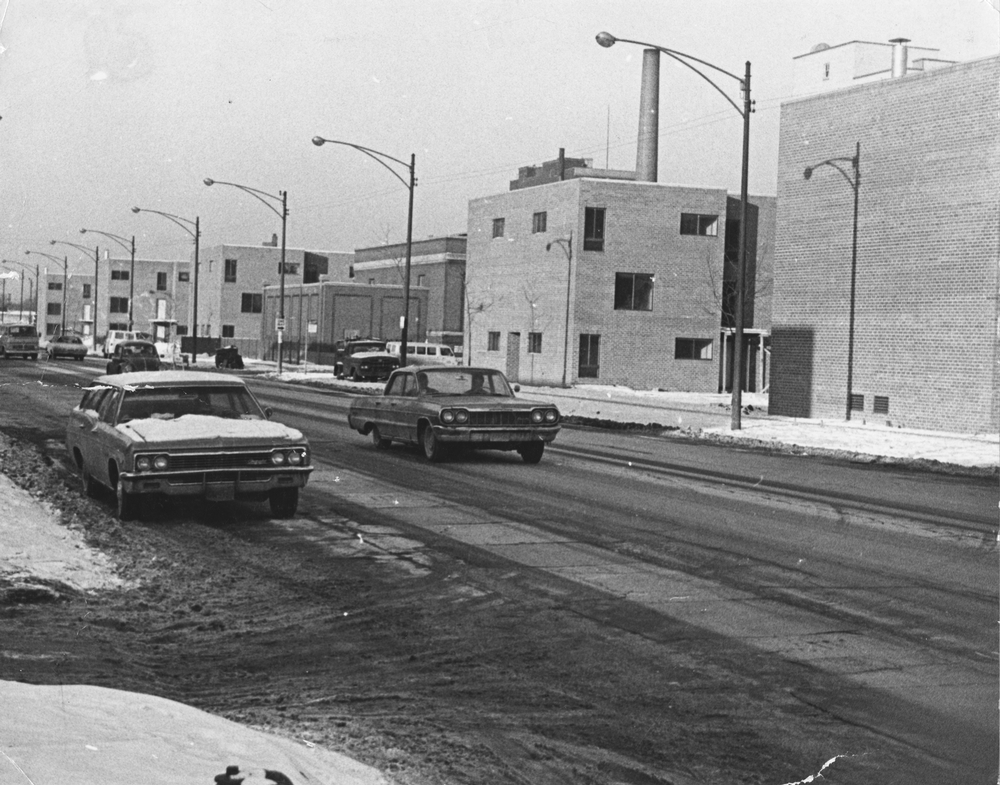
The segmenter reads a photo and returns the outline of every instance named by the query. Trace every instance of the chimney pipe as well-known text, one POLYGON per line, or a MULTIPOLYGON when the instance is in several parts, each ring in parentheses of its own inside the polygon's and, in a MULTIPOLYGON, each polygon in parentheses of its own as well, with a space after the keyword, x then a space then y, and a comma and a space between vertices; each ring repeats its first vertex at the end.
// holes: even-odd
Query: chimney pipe
POLYGON ((559 170, 559 180, 561 181, 565 180, 565 148, 560 147, 559 150, 558 162, 559 170))
POLYGON ((660 52, 656 49, 645 49, 643 55, 638 142, 636 166, 636 181, 657 182, 658 152, 659 77, 660 52))
POLYGON ((892 70, 891 74, 892 78, 899 78, 907 75, 908 63, 908 49, 906 45, 910 39, 902 38, 897 38, 890 41, 893 45, 892 62, 892 70))

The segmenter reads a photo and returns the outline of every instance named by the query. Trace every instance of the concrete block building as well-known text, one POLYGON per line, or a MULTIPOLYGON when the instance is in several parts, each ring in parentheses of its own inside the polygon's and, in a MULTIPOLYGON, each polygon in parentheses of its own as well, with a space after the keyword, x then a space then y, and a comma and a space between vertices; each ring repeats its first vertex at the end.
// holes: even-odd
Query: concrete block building
POLYGON ((902 69, 891 79, 870 82, 789 101, 782 105, 779 152, 777 243, 774 272, 770 412, 777 415, 875 420, 901 426, 966 432, 995 431, 1000 428, 998 275, 1000 260, 1000 58, 992 57, 915 73, 902 69))

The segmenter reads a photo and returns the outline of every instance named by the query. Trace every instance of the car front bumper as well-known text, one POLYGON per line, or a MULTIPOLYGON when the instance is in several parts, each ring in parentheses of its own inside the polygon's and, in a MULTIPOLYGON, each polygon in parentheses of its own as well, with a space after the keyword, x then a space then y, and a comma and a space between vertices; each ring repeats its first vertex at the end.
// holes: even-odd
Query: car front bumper
POLYGON ((512 445, 530 442, 552 442, 560 430, 560 426, 542 427, 512 427, 482 428, 454 426, 439 426, 432 426, 435 437, 442 442, 487 446, 491 445, 498 446, 506 444, 512 445))
POLYGON ((124 473, 120 477, 120 481, 125 492, 142 495, 193 496, 220 501, 264 496, 271 490, 282 488, 300 488, 305 486, 314 467, 285 467, 280 468, 218 469, 199 471, 124 473))

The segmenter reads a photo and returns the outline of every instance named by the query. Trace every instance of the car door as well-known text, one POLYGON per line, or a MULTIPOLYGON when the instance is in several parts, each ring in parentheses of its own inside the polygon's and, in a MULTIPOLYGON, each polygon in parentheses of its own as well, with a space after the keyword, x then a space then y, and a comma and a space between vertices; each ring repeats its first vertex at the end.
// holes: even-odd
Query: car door
POLYGON ((375 403, 380 430, 388 438, 404 438, 404 431, 402 427, 399 410, 400 403, 404 398, 407 382, 413 374, 399 373, 392 377, 383 396, 377 397, 375 403))
POLYGON ((417 434, 417 424, 419 403, 417 378, 415 373, 405 373, 405 383, 402 394, 396 403, 395 414, 399 424, 399 438, 416 443, 418 439, 417 434))
POLYGON ((109 465, 111 460, 115 460, 121 469, 121 460, 123 439, 114 426, 123 392, 120 388, 111 388, 108 395, 101 401, 96 424, 94 426, 89 439, 93 458, 87 462, 93 477, 109 487, 114 487, 110 480, 109 465))

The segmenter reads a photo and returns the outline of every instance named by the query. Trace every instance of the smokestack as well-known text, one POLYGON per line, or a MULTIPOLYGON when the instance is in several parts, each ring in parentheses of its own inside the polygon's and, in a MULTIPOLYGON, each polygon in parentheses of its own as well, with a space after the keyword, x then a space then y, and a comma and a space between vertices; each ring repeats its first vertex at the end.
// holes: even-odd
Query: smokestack
POLYGON ((893 45, 892 64, 892 70, 891 74, 892 78, 898 78, 906 75, 908 66, 908 49, 906 45, 910 39, 902 38, 897 38, 890 41, 893 45))
POLYGON ((637 158, 636 163, 636 181, 657 182, 658 154, 659 73, 659 62, 660 52, 655 49, 645 49, 643 59, 637 158))
POLYGON ((565 149, 561 147, 559 150, 558 162, 559 170, 559 180, 562 181, 565 179, 565 149))

